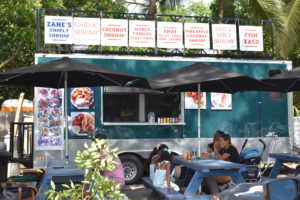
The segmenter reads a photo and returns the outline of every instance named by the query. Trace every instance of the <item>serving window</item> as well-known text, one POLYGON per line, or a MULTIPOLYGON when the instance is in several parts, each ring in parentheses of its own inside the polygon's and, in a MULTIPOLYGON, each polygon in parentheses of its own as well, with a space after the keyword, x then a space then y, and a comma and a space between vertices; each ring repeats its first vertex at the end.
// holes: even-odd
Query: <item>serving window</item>
POLYGON ((104 121, 109 122, 137 122, 139 118, 139 95, 137 94, 127 93, 123 94, 119 93, 115 94, 106 93, 103 95, 104 109, 103 111, 104 115, 104 121))
POLYGON ((158 118, 172 118, 179 117, 180 111, 180 93, 176 93, 168 94, 162 93, 164 94, 145 94, 145 116, 146 120, 148 116, 148 113, 153 112, 155 113, 156 122, 158 118))
MULTIPOLYGON (((155 119, 154 123, 161 123, 161 119, 168 118, 170 123, 175 123, 175 119, 179 118, 180 114, 183 109, 183 96, 179 93, 160 93, 147 90, 143 90, 134 88, 128 88, 118 87, 112 86, 114 87, 104 87, 102 91, 102 115, 103 123, 149 123, 148 117, 150 113, 155 115, 155 119)), ((180 119, 183 121, 183 118, 180 119)))

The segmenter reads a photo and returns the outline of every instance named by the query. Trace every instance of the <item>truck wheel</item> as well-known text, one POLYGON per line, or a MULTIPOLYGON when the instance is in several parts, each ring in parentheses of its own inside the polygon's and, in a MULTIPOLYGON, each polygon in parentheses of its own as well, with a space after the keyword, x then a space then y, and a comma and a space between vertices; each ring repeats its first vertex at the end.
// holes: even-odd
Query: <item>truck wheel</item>
POLYGON ((143 166, 141 162, 136 156, 127 154, 119 156, 122 163, 125 177, 125 183, 128 184, 132 184, 137 183, 140 179, 143 173, 143 166))

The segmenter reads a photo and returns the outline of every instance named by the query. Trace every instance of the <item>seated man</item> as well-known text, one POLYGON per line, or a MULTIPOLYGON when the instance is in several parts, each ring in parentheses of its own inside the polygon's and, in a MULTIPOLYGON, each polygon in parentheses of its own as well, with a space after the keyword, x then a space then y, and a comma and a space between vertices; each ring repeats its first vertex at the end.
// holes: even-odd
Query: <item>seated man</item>
MULTIPOLYGON (((121 161, 118 157, 116 158, 115 158, 112 160, 118 163, 113 171, 103 171, 101 174, 104 176, 108 177, 112 179, 114 179, 116 184, 121 184, 122 186, 125 185, 125 180, 123 168, 121 161)), ((97 134, 96 136, 95 134, 95 139, 107 139, 107 137, 103 134, 97 134)), ((104 158, 105 157, 104 155, 100 155, 100 158, 104 158)))

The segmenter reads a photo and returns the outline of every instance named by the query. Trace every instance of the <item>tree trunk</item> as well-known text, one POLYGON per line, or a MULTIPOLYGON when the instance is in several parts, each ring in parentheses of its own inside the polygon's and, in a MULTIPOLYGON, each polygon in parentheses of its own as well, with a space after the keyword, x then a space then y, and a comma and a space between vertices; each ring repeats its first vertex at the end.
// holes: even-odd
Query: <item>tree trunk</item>
POLYGON ((14 61, 21 51, 22 47, 23 47, 23 43, 21 41, 18 45, 17 49, 14 53, 13 55, 12 55, 1 63, 0 64, 0 68, 4 67, 5 65, 13 61, 14 61))
POLYGON ((148 8, 149 20, 154 20, 155 18, 155 16, 157 12, 156 4, 156 0, 148 0, 150 1, 149 4, 148 8))
POLYGON ((218 14, 219 20, 218 21, 219 23, 223 23, 222 19, 219 19, 224 17, 224 0, 219 0, 218 7, 218 14))

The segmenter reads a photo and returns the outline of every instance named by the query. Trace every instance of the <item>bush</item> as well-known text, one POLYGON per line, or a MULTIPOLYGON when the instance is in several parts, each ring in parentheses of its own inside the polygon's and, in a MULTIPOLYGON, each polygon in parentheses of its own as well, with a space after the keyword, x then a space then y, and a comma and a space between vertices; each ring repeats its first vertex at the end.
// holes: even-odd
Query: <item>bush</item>
POLYGON ((86 150, 77 152, 74 161, 79 169, 84 169, 84 179, 81 183, 77 184, 70 182, 70 184, 64 184, 62 185, 65 189, 61 191, 55 191, 56 188, 54 183, 51 182, 51 189, 45 192, 48 196, 48 200, 63 200, 67 199, 76 200, 104 200, 108 199, 119 200, 123 200, 125 197, 125 195, 120 193, 120 184, 115 184, 114 180, 107 177, 102 176, 101 173, 103 171, 110 171, 114 170, 117 163, 113 159, 117 157, 116 151, 119 150, 116 148, 111 150, 109 147, 108 140, 100 139, 102 140, 96 139, 92 143, 90 148, 86 143, 84 146, 86 150), (105 158, 100 158, 100 155, 105 155, 105 158))

